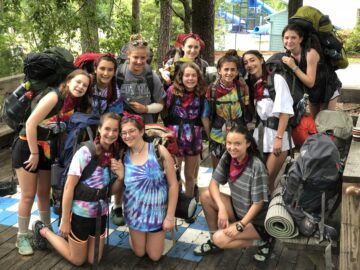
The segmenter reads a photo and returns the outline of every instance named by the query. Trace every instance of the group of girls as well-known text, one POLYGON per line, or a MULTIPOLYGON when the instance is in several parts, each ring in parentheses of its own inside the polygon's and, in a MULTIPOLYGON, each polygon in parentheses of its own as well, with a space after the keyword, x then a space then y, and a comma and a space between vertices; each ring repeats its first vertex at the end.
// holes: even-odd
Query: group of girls
MULTIPOLYGON (((40 220, 33 224, 35 247, 46 247, 46 239, 61 254, 72 263, 80 265, 87 261, 94 264, 96 207, 93 203, 74 199, 74 190, 84 169, 91 160, 91 155, 85 146, 78 150, 71 163, 64 192, 63 212, 59 231, 66 240, 52 232, 49 207, 51 152, 54 142, 53 137, 41 138, 41 130, 58 121, 66 121, 73 111, 92 112, 101 116, 96 139, 94 143, 100 160, 95 173, 83 182, 91 188, 102 188, 112 183, 112 190, 116 196, 112 214, 114 223, 122 223, 122 215, 129 227, 131 246, 137 256, 146 254, 153 260, 159 260, 164 249, 165 233, 175 226, 175 212, 178 190, 173 159, 164 146, 159 149, 164 164, 158 164, 152 143, 148 142, 145 133, 145 123, 152 123, 159 112, 166 108, 170 115, 166 125, 176 133, 179 152, 175 160, 179 167, 184 161, 185 191, 188 196, 193 197, 199 168, 203 128, 210 141, 210 148, 214 173, 208 189, 200 197, 210 232, 210 240, 193 250, 196 255, 206 255, 226 248, 245 247, 255 244, 260 247, 255 259, 264 260, 269 256, 272 241, 263 226, 270 193, 274 188, 274 181, 291 147, 286 129, 289 119, 293 114, 293 102, 288 85, 282 76, 274 75, 276 96, 274 100, 270 98, 266 83, 267 72, 264 59, 259 51, 251 50, 244 53, 242 60, 232 51, 220 59, 217 65, 218 79, 213 86, 207 87, 204 82, 203 75, 206 64, 199 56, 204 45, 199 36, 191 33, 179 37, 181 57, 171 59, 163 69, 174 73, 173 81, 168 81, 167 73, 162 74, 164 84, 171 84, 165 93, 160 77, 153 73, 154 89, 152 94, 146 84, 145 71, 146 60, 149 52, 148 44, 138 35, 132 36, 127 51, 128 56, 124 84, 115 86, 116 61, 108 54, 95 62, 94 84, 86 71, 78 70, 73 71, 60 86, 59 90, 50 92, 42 98, 33 111, 14 146, 12 156, 21 190, 18 218, 19 229, 16 245, 22 255, 33 254, 27 231, 30 219, 31 207, 37 194, 40 220), (255 128, 252 135, 245 126, 250 119, 245 114, 253 109, 259 120, 264 121, 273 117, 278 119, 276 127, 255 128), (110 113, 108 104, 118 99, 123 102, 123 118, 118 117, 116 113, 110 113), (120 136, 125 146, 124 160, 116 160, 115 156, 119 150, 118 141, 120 136), (231 192, 230 196, 219 193, 219 185, 229 182, 231 192), (247 84, 239 73, 241 60, 248 74, 247 84), (263 137, 263 154, 258 151, 259 137, 263 137)), ((304 49, 302 33, 288 25, 283 34, 285 47, 291 52, 293 58, 284 57, 283 62, 289 66, 309 90, 310 97, 316 90, 315 82, 319 60, 314 49, 304 49)), ((100 260, 104 244, 105 222, 108 211, 108 201, 101 201, 101 232, 99 254, 100 260)), ((329 101, 309 98, 313 107, 329 101)), ((339 92, 335 91, 329 105, 335 102, 339 92)))

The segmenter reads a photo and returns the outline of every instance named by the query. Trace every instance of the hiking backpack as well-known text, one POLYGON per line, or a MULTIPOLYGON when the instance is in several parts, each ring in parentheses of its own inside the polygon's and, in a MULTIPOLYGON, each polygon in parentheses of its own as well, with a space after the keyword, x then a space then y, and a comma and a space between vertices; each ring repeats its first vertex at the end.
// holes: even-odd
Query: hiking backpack
MULTIPOLYGON (((73 57, 70 52, 62 48, 55 47, 39 53, 29 53, 24 60, 24 83, 22 84, 8 96, 5 99, 2 114, 2 118, 8 126, 17 131, 19 131, 30 115, 33 108, 37 105, 38 101, 50 91, 52 87, 58 87, 61 82, 65 79, 68 74, 74 70, 73 61, 73 57)), ((56 109, 62 106, 62 99, 59 98, 58 104, 56 105, 56 109)))
POLYGON ((83 142, 87 142, 85 145, 89 148, 92 155, 92 160, 83 172, 82 177, 84 179, 88 178, 96 168, 97 164, 94 164, 95 153, 92 147, 94 138, 94 129, 96 129, 99 123, 99 117, 97 116, 76 112, 70 117, 67 129, 67 135, 62 147, 62 149, 51 168, 51 182, 54 207, 54 211, 59 214, 60 210, 60 206, 63 190, 72 158, 76 151, 81 147, 83 142))
POLYGON ((268 74, 266 82, 267 88, 269 92, 270 97, 274 102, 276 94, 274 83, 274 78, 275 74, 280 74, 284 78, 287 83, 290 90, 290 93, 294 101, 293 106, 294 112, 294 116, 289 119, 289 126, 296 127, 300 121, 302 116, 306 111, 307 97, 303 95, 305 94, 305 89, 303 84, 292 70, 287 65, 282 62, 282 56, 289 56, 285 53, 274 53, 266 62, 266 67, 268 74))
MULTIPOLYGON (((336 146, 326 134, 319 133, 309 136, 300 149, 300 155, 291 166, 289 170, 282 196, 286 207, 298 228, 300 233, 306 236, 310 236, 320 229, 320 233, 324 233, 321 229, 324 229, 325 209, 329 209, 329 200, 337 195, 337 201, 341 193, 341 177, 342 167, 339 152, 336 146)), ((326 225, 328 235, 322 235, 323 237, 334 239, 337 233, 333 229, 326 225)), ((338 203, 333 203, 337 207, 338 203)), ((333 208, 331 213, 336 209, 333 208)))
POLYGON ((333 141, 339 150, 340 156, 342 162, 344 164, 349 151, 351 142, 353 124, 352 117, 346 113, 341 111, 326 110, 322 110, 317 114, 315 119, 316 127, 319 133, 323 133, 329 131, 333 134, 333 141))
POLYGON ((324 15, 317 9, 310 6, 301 6, 296 12, 289 20, 289 23, 299 25, 303 30, 305 34, 311 36, 313 34, 317 36, 320 42, 322 49, 324 55, 327 62, 336 69, 344 69, 348 66, 348 62, 345 51, 343 46, 343 42, 339 39, 336 33, 336 30, 331 21, 328 15, 324 15))
POLYGON ((93 74, 95 70, 94 69, 94 61, 100 57, 107 55, 108 54, 100 53, 83 53, 76 58, 74 62, 74 66, 81 69, 86 70, 89 74, 93 74))

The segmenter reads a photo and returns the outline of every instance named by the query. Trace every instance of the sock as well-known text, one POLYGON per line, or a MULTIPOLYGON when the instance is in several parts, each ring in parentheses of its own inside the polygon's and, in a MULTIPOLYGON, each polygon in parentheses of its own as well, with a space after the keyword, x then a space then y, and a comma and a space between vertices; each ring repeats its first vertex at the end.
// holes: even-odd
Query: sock
POLYGON ((113 208, 114 210, 118 208, 122 208, 122 204, 118 205, 114 203, 113 208))
POLYGON ((30 216, 26 217, 18 216, 18 225, 19 229, 18 231, 18 235, 27 235, 28 233, 28 229, 30 221, 30 216))
POLYGON ((40 216, 40 220, 47 226, 49 226, 51 224, 50 211, 39 211, 40 216))

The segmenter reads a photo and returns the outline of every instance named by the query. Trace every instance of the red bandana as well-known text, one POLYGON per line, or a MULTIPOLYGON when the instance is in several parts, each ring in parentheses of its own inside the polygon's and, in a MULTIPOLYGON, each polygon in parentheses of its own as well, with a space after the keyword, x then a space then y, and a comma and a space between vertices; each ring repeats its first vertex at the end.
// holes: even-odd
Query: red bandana
POLYGON ((234 183, 237 178, 241 175, 246 167, 249 157, 247 154, 246 157, 242 160, 239 162, 236 158, 232 158, 230 164, 230 182, 233 183, 234 183))
POLYGON ((255 83, 254 87, 255 85, 255 93, 254 93, 256 101, 260 101, 263 97, 264 93, 264 86, 263 81, 264 80, 260 79, 255 83))
POLYGON ((193 92, 185 92, 183 96, 182 97, 181 101, 181 105, 183 108, 187 108, 191 103, 194 99, 195 96, 193 92))
POLYGON ((131 119, 135 121, 143 128, 145 127, 144 121, 142 117, 139 115, 133 114, 127 113, 129 112, 124 112, 123 115, 121 122, 124 122, 126 120, 131 119))

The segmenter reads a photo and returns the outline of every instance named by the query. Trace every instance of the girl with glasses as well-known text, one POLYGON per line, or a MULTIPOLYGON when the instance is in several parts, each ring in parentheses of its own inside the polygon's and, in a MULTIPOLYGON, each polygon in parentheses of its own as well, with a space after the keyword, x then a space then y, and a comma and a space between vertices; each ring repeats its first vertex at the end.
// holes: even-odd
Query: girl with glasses
POLYGON ((152 261, 159 261, 164 250, 165 233, 170 231, 174 228, 175 222, 175 211, 177 202, 178 190, 178 184, 176 178, 173 159, 167 149, 160 144, 157 149, 164 164, 159 164, 155 151, 154 145, 144 140, 145 134, 145 125, 143 119, 137 115, 125 114, 121 122, 121 138, 128 148, 125 153, 123 161, 125 167, 124 190, 123 201, 124 199, 124 215, 127 226, 128 224, 130 235, 129 241, 132 249, 137 256, 141 257, 147 254, 152 261))

